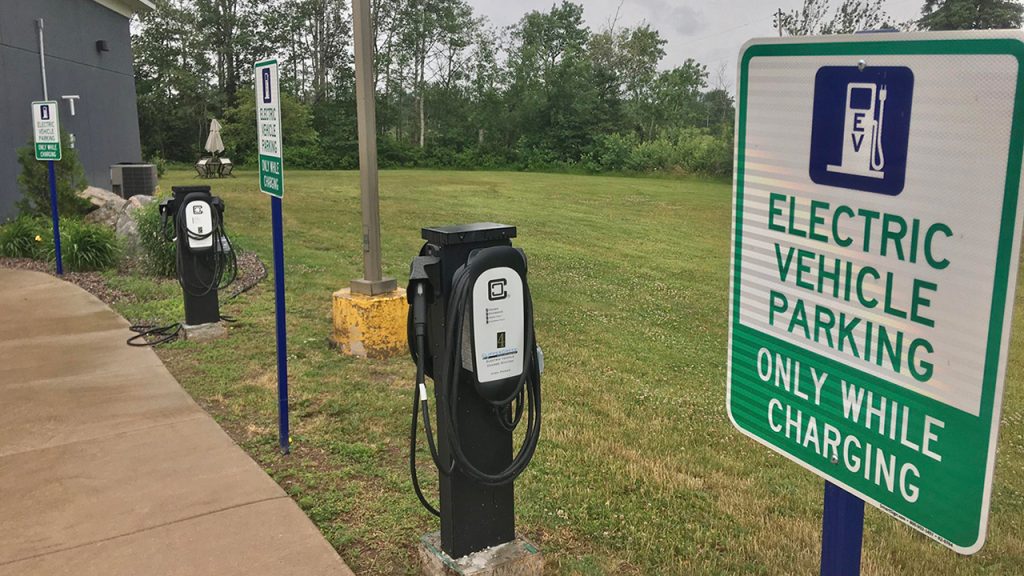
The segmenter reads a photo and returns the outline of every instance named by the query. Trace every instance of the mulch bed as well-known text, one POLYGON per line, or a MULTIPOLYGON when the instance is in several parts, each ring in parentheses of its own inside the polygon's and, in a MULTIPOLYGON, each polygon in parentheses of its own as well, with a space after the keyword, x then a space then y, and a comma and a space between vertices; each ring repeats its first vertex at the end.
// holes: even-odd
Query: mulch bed
MULTIPOLYGON (((108 286, 101 272, 75 272, 65 271, 63 279, 73 283, 96 296, 107 305, 136 302, 137 298, 134 294, 108 286)), ((243 252, 238 255, 238 274, 234 283, 227 289, 229 297, 234 297, 253 288, 267 277, 267 268, 255 253, 243 252)), ((53 263, 28 259, 0 257, 0 268, 7 268, 36 271, 56 275, 53 263)), ((124 268, 120 273, 130 272, 124 268)))

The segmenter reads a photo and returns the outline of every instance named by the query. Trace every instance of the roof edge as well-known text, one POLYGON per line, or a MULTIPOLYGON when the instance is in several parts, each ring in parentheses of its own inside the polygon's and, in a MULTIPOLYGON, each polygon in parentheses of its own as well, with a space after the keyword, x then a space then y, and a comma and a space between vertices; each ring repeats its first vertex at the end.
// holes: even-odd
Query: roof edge
POLYGON ((155 9, 155 3, 151 0, 92 0, 97 3, 130 19, 135 14, 148 12, 155 9))

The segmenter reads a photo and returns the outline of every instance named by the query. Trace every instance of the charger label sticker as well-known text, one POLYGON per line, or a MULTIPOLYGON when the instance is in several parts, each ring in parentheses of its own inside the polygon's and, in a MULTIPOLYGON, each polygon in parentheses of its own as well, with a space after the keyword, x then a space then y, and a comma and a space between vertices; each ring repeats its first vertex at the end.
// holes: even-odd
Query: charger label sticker
POLYGON ((477 378, 481 383, 490 382, 520 376, 523 370, 524 324, 523 286, 521 277, 513 268, 500 267, 485 271, 476 280, 473 291, 473 336, 476 355, 474 364, 477 378))

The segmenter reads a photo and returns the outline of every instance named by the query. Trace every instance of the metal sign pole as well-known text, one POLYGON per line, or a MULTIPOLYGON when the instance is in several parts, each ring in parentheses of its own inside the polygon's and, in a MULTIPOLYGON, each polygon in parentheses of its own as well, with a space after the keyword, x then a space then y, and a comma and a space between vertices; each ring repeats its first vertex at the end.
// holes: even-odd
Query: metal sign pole
MULTIPOLYGON (((56 181, 54 161, 48 160, 48 169, 50 192, 51 213, 56 263, 56 272, 58 276, 63 276, 62 255, 60 240, 59 213, 57 203, 56 181)), ((45 63, 44 36, 44 22, 41 18, 36 21, 38 36, 40 65, 43 95, 43 100, 48 102, 48 89, 45 63)), ((59 142, 59 131, 57 137, 59 142)))
POLYGON ((44 100, 49 100, 48 95, 48 90, 46 72, 44 50, 44 22, 41 18, 37 20, 37 25, 39 49, 40 65, 44 100))
POLYGON ((60 237, 60 232, 58 202, 54 161, 51 160, 47 162, 48 168, 50 191, 51 214, 56 262, 56 272, 59 276, 63 275, 62 256, 60 237))
POLYGON ((279 413, 279 442, 282 452, 286 454, 290 452, 289 414, 288 403, 288 391, 285 296, 284 281, 284 257, 283 244, 282 201, 280 197, 272 196, 271 201, 274 263, 277 354, 279 413))
POLYGON ((864 501, 831 482, 825 481, 823 516, 821 560, 820 575, 825 576, 858 576, 860 572, 863 533, 864 501))

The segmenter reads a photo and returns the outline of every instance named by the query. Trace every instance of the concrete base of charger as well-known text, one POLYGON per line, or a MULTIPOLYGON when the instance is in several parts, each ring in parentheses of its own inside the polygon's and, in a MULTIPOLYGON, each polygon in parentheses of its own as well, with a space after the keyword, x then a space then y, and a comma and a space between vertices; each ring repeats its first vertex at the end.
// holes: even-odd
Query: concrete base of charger
POLYGON ((185 340, 199 342, 204 342, 222 338, 227 336, 227 330, 220 322, 212 322, 198 325, 191 325, 182 323, 182 332, 185 340))
POLYGON ((418 548, 422 576, 541 576, 543 572, 543 559, 539 548, 521 536, 510 542, 482 550, 454 560, 441 550, 440 533, 435 532, 421 537, 418 548))

